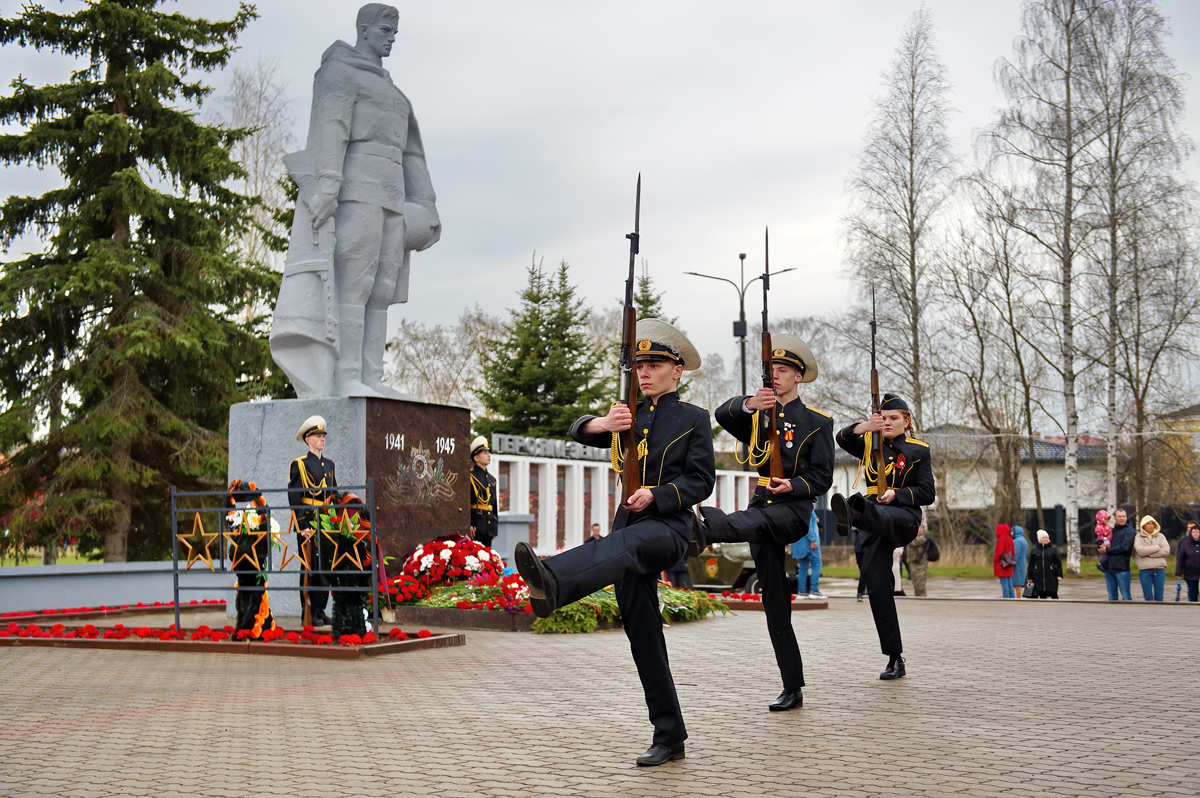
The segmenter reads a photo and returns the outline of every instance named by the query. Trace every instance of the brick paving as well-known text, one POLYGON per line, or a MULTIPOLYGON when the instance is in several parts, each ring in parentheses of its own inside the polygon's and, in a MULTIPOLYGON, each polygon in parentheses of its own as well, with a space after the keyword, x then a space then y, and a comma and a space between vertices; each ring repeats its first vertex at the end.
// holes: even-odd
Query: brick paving
POLYGON ((910 676, 895 683, 877 681, 883 664, 866 603, 836 598, 828 611, 795 614, 809 681, 804 709, 783 714, 765 711, 779 689, 761 612, 672 626, 666 634, 690 735, 685 761, 637 769, 632 760, 651 740, 640 688, 621 632, 571 636, 469 631, 466 647, 349 662, 238 656, 0 648, 0 796, 313 796, 804 796, 1188 796, 1200 794, 1200 702, 1194 687, 1200 606, 1180 605, 974 601, 905 601, 900 604, 910 676))

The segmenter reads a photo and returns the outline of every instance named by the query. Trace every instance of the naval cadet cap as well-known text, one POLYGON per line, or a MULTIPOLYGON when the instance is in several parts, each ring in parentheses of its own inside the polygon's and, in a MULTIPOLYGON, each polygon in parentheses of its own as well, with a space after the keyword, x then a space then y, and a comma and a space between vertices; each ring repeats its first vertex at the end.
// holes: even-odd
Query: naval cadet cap
POLYGON ((880 408, 882 410, 897 410, 909 412, 909 406, 897 394, 884 393, 880 408))
POLYGON ((314 433, 326 433, 326 421, 322 416, 318 415, 311 416, 302 423, 296 435, 296 440, 302 442, 310 435, 314 433))
POLYGON ((490 451, 490 447, 487 440, 484 436, 478 436, 470 443, 470 455, 473 457, 481 451, 485 450, 490 451))
POLYGON ((802 375, 801 382, 806 383, 814 381, 818 373, 817 363, 808 345, 797 336, 789 334, 771 334, 772 355, 771 362, 789 365, 798 369, 802 375))
POLYGON ((685 335, 668 322, 653 317, 637 320, 636 329, 635 362, 656 361, 664 361, 682 365, 685 370, 691 371, 700 368, 701 358, 697 350, 685 335))

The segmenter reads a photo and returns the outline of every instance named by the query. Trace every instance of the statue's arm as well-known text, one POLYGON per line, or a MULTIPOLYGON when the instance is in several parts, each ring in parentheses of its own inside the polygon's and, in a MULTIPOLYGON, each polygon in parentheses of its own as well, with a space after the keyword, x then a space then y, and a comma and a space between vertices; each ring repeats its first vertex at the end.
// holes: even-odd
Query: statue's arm
POLYGON ((426 162, 423 145, 415 115, 410 115, 406 146, 403 156, 403 167, 405 183, 405 200, 425 206, 437 218, 436 198, 426 162))
POLYGON ((347 68, 335 63, 329 63, 319 68, 314 77, 313 100, 307 148, 312 154, 317 174, 315 188, 304 200, 312 212, 314 227, 318 227, 336 211, 336 203, 342 182, 345 155, 356 96, 355 83, 347 68))

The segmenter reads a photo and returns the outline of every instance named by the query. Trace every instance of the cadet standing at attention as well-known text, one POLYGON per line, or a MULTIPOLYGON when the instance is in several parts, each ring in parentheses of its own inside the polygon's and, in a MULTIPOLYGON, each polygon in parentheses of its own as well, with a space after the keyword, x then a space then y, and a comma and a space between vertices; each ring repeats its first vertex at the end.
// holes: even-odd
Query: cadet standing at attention
POLYGON ((479 543, 490 548, 498 530, 498 500, 497 479, 486 470, 491 461, 490 449, 485 437, 479 436, 472 441, 470 450, 473 466, 469 475, 472 494, 470 510, 470 524, 473 537, 479 543))
MULTIPOLYGON (((677 562, 685 552, 695 517, 691 508, 709 496, 715 484, 715 463, 708 411, 680 400, 677 390, 683 371, 699 368, 701 360, 690 340, 669 324, 657 319, 643 319, 636 322, 636 373, 643 400, 636 405, 636 451, 642 485, 615 514, 611 534, 541 561, 527 543, 518 543, 514 555, 519 572, 529 586, 532 609, 541 618, 610 584, 614 585, 623 624, 641 681, 654 731, 652 746, 636 760, 638 765, 652 766, 683 758, 686 732, 668 660, 657 591, 658 574, 677 562)), ((578 442, 606 449, 614 446, 614 434, 631 428, 630 407, 616 402, 605 417, 583 416, 571 426, 569 433, 578 442)))
MULTIPOLYGON (((324 570, 317 516, 322 506, 332 505, 335 501, 337 484, 333 461, 323 456, 326 442, 326 420, 322 417, 314 414, 300 426, 296 438, 308 446, 309 452, 291 462, 288 487, 289 504, 296 508, 304 505, 311 509, 294 509, 298 530, 298 544, 306 550, 306 557, 313 572, 324 570)), ((328 590, 301 591, 302 614, 305 624, 320 626, 330 624, 325 612, 329 596, 328 590)), ((319 573, 313 574, 302 565, 302 585, 306 578, 310 588, 323 588, 329 585, 327 577, 319 573)))
POLYGON ((769 633, 783 683, 783 692, 769 706, 770 711, 785 711, 802 706, 803 663, 791 621, 791 597, 785 570, 785 546, 807 535, 814 499, 827 492, 832 482, 834 455, 831 416, 804 404, 798 397, 798 384, 815 381, 818 371, 814 356, 805 342, 793 335, 773 334, 771 366, 773 388, 762 387, 755 395, 733 397, 715 412, 717 423, 753 452, 762 445, 757 438, 762 413, 774 413, 781 451, 784 478, 772 478, 769 457, 760 458, 758 485, 747 509, 727 514, 714 507, 702 507, 703 535, 692 547, 701 551, 710 542, 748 542, 763 589, 763 604, 769 633))
POLYGON ((884 394, 879 413, 868 420, 842 429, 835 438, 841 448, 860 459, 870 485, 866 498, 858 492, 848 498, 834 493, 830 505, 837 519, 837 534, 846 535, 852 526, 865 531, 862 571, 883 654, 889 657, 888 666, 880 675, 881 680, 892 680, 906 676, 905 660, 893 593, 892 555, 896 548, 906 546, 916 538, 922 517, 922 507, 933 503, 936 495, 929 446, 912 437, 913 425, 908 405, 895 394, 884 394), (880 496, 874 483, 877 476, 870 438, 881 434, 886 491, 880 496))

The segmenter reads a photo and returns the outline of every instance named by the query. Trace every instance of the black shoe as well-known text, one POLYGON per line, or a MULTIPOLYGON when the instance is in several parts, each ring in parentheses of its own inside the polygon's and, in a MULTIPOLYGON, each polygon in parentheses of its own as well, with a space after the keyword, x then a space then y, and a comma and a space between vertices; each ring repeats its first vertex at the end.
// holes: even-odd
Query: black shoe
POLYGON ((802 707, 803 703, 803 698, 801 689, 797 689, 793 691, 786 690, 780 694, 778 698, 768 706, 770 711, 787 711, 793 709, 802 707))
POLYGON ((836 531, 839 536, 846 536, 849 534, 850 522, 850 510, 846 499, 842 494, 835 493, 830 500, 830 507, 835 514, 836 522, 836 531))
POLYGON ((892 680, 901 678, 906 675, 905 665, 905 661, 903 657, 892 657, 889 661, 887 668, 880 674, 880 680, 892 680))
POLYGON ((684 742, 672 745, 654 744, 643 754, 636 759, 637 766, 657 766, 669 761, 685 759, 684 742))
POLYGON ((520 542, 515 546, 514 557, 516 567, 529 589, 531 609, 540 618, 548 617, 557 607, 557 584, 553 575, 540 560, 528 543, 520 542))
POLYGON ((698 557, 707 547, 707 538, 705 530, 705 523, 702 517, 698 514, 694 514, 692 519, 691 530, 691 537, 688 544, 686 552, 686 557, 698 557))
POLYGON ((311 622, 314 627, 330 625, 330 620, 326 614, 322 611, 319 611, 311 616, 311 622))

